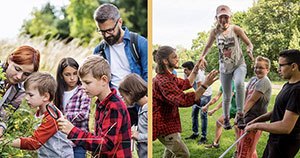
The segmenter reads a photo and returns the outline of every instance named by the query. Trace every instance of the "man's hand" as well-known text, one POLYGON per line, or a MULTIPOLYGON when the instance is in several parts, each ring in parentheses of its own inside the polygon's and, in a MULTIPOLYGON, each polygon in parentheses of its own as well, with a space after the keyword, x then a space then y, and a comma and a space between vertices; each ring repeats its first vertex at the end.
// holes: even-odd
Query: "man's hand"
POLYGON ((73 124, 66 119, 62 117, 61 117, 56 121, 58 122, 58 126, 59 130, 68 135, 74 126, 73 124))
POLYGON ((201 108, 202 112, 207 112, 208 108, 208 106, 206 105, 201 108))
POLYGON ((253 131, 257 130, 257 125, 260 123, 253 123, 255 124, 247 125, 245 128, 245 130, 246 132, 253 131))
POLYGON ((209 86, 217 80, 218 80, 217 74, 218 75, 219 74, 218 70, 213 70, 208 74, 207 75, 203 84, 204 85, 208 87, 209 86))

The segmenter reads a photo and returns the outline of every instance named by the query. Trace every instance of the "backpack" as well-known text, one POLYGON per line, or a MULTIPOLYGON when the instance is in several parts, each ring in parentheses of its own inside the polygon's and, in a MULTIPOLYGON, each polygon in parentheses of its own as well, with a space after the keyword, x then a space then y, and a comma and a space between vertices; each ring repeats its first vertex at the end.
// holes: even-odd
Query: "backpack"
MULTIPOLYGON (((139 63, 140 65, 140 58, 138 50, 138 34, 133 32, 130 32, 130 46, 131 52, 134 58, 135 62, 139 63)), ((103 39, 100 43, 98 48, 99 48, 96 54, 99 54, 106 59, 107 59, 107 58, 104 52, 106 45, 104 40, 103 39)))

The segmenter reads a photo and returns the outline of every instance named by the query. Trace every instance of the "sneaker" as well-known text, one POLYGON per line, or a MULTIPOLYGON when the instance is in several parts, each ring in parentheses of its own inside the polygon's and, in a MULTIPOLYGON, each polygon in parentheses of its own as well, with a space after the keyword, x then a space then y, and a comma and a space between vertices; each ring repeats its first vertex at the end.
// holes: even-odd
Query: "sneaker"
POLYGON ((208 145, 207 145, 204 147, 208 149, 211 148, 219 148, 221 146, 218 144, 214 144, 214 142, 212 144, 208 145))
POLYGON ((224 124, 223 128, 226 130, 230 130, 232 127, 230 124, 230 122, 228 118, 225 118, 224 120, 224 124))
POLYGON ((237 126, 239 129, 244 129, 246 126, 244 119, 244 117, 243 113, 238 113, 236 118, 237 126))
POLYGON ((193 139, 193 140, 197 138, 198 138, 199 135, 198 134, 194 134, 194 133, 190 136, 185 138, 186 140, 189 139, 193 139))
POLYGON ((200 137, 202 138, 198 141, 198 145, 204 144, 207 143, 207 139, 204 137, 200 137))

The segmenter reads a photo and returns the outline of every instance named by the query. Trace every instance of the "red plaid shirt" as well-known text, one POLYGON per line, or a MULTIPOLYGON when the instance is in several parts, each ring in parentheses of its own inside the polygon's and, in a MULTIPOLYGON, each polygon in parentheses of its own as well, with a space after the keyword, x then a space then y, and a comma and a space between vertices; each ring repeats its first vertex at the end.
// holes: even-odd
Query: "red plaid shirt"
POLYGON ((121 100, 116 94, 116 90, 112 88, 112 92, 102 101, 96 100, 95 123, 95 136, 91 133, 83 131, 75 127, 71 131, 68 136, 76 145, 82 145, 86 149, 92 151, 94 156, 99 157, 105 158, 107 157, 112 158, 117 157, 128 158, 132 158, 131 151, 130 135, 131 137, 130 119, 129 114, 125 105, 121 100))
POLYGON ((179 111, 178 107, 188 107, 194 105, 195 94, 194 92, 184 93, 183 91, 188 89, 192 87, 188 79, 183 80, 168 72, 164 74, 157 74, 153 80, 153 139, 154 140, 159 136, 165 136, 174 133, 181 132, 181 125, 180 120, 179 111))

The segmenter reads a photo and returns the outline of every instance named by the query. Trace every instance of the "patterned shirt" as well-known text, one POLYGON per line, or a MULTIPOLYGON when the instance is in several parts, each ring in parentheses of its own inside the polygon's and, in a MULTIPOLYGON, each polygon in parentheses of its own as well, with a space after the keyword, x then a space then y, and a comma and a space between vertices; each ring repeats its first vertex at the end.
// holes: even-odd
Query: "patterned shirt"
POLYGON ((88 131, 89 127, 88 126, 90 110, 90 104, 91 100, 83 90, 84 89, 80 86, 78 86, 78 89, 70 99, 65 108, 63 112, 66 116, 68 120, 72 122, 73 125, 83 130, 84 130, 88 131))
POLYGON ((102 101, 96 100, 95 123, 95 134, 83 131, 76 127, 73 128, 67 137, 70 139, 77 145, 82 145, 86 149, 92 151, 94 156, 99 157, 105 158, 107 157, 111 158, 115 157, 130 158, 132 157, 131 152, 131 144, 130 139, 131 135, 130 120, 129 114, 125 105, 121 100, 116 94, 116 90, 112 88, 112 92, 102 101))
POLYGON ((195 92, 184 93, 183 91, 188 89, 192 87, 188 79, 183 80, 183 79, 177 77, 173 74, 167 72, 164 74, 157 74, 153 81, 153 141, 159 136, 165 136, 174 133, 181 132, 181 126, 179 112, 178 107, 187 107, 191 106, 195 103, 194 99, 195 99, 195 92))

